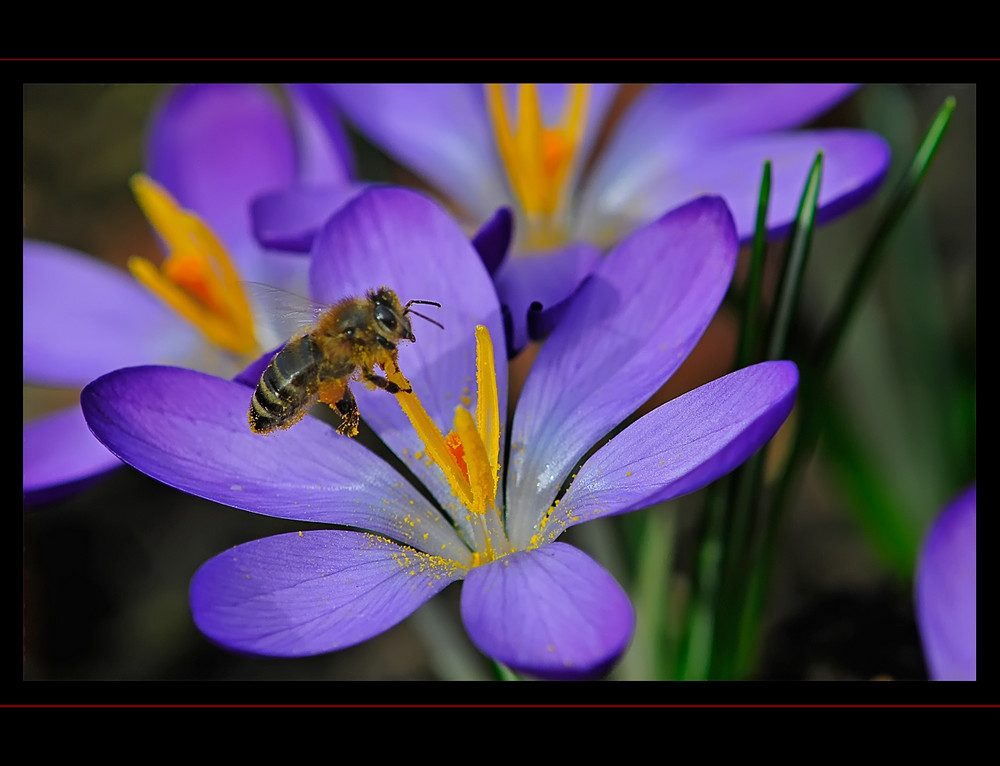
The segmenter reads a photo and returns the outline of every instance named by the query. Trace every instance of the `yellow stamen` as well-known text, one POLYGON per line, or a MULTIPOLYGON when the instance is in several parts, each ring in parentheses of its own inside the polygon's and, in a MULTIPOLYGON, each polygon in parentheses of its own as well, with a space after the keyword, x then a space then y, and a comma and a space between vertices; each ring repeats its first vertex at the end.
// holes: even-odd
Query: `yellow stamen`
POLYGON ((471 515, 467 517, 472 526, 476 551, 480 554, 479 563, 496 559, 491 531, 491 527, 496 527, 497 515, 487 516, 487 506, 495 508, 495 494, 490 494, 493 484, 489 474, 490 469, 486 451, 471 415, 467 410, 460 406, 455 410, 455 431, 461 440, 466 456, 472 494, 471 515))
POLYGON ((462 443, 472 496, 471 510, 480 517, 486 513, 487 506, 495 508, 495 498, 494 483, 490 473, 490 465, 485 448, 472 416, 465 408, 458 406, 455 411, 455 431, 462 443))
POLYGON ((499 478, 499 459, 500 437, 499 406, 493 345, 486 326, 478 325, 476 329, 477 355, 477 386, 478 390, 477 411, 477 427, 489 461, 493 487, 491 497, 495 497, 499 478))
POLYGON ((414 393, 404 393, 406 388, 411 387, 398 369, 389 368, 385 371, 387 379, 396 384, 403 390, 395 396, 397 400, 424 444, 427 456, 441 468, 453 492, 465 506, 472 507, 472 492, 466 474, 457 462, 445 439, 414 393))
MULTIPOLYGON (((499 473, 500 428, 498 395, 492 343, 487 328, 477 325, 477 383, 479 388, 476 418, 461 405, 455 408, 454 429, 444 438, 414 393, 398 393, 397 400, 424 444, 427 455, 440 467, 453 491, 470 513, 468 519, 472 526, 476 553, 475 562, 482 563, 506 554, 509 550, 496 502, 499 473)), ((410 387, 398 369, 388 369, 386 377, 404 389, 410 387)))
POLYGON ((517 126, 516 131, 506 108, 500 84, 487 84, 486 101, 499 152, 506 169, 510 186, 527 220, 529 245, 541 247, 557 244, 565 239, 568 233, 560 223, 569 195, 567 184, 572 171, 578 161, 586 120, 589 85, 574 84, 559 124, 553 127, 543 126, 537 90, 534 84, 522 84, 518 86, 517 126))
POLYGON ((139 256, 128 259, 128 268, 141 283, 203 332, 210 341, 235 353, 248 356, 259 351, 255 334, 252 313, 238 274, 228 254, 215 235, 194 213, 182 209, 166 190, 144 175, 138 174, 132 178, 131 185, 137 200, 151 224, 164 241, 168 254, 161 269, 139 256))

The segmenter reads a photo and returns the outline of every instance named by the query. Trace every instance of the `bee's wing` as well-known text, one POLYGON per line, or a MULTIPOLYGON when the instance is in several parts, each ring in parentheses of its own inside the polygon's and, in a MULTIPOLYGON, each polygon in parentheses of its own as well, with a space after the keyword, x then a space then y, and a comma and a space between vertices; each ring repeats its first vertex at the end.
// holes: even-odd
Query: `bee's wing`
POLYGON ((282 289, 261 283, 247 282, 244 286, 255 316, 264 318, 270 324, 270 329, 280 337, 286 339, 302 333, 315 324, 319 315, 330 306, 282 289))

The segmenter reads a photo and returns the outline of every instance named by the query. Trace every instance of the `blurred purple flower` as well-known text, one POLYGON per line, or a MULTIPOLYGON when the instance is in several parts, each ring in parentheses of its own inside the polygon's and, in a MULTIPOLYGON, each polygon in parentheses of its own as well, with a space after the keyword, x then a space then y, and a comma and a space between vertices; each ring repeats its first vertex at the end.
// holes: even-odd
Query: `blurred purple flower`
MULTIPOLYGON (((788 132, 843 100, 856 86, 844 84, 660 84, 648 86, 628 105, 606 140, 598 141, 619 87, 614 84, 483 85, 479 84, 399 84, 330 84, 324 87, 334 104, 365 136, 446 195, 477 227, 503 205, 515 211, 516 233, 515 257, 488 263, 503 304, 510 309, 513 337, 509 339, 512 352, 549 330, 560 307, 593 268, 602 250, 663 213, 703 194, 719 194, 730 207, 741 242, 753 235, 763 163, 773 162, 768 230, 778 237, 793 223, 801 193, 817 152, 824 151, 824 168, 817 220, 824 223, 870 197, 888 168, 889 150, 882 137, 865 131, 838 129, 788 132)), ((256 210, 272 236, 268 244, 309 246, 299 214, 285 226, 279 210, 256 210)))
POLYGON ((556 539, 570 525, 627 512, 697 490, 737 466, 770 439, 789 413, 797 388, 797 370, 791 362, 770 362, 740 370, 679 397, 633 422, 577 467, 589 450, 649 398, 681 364, 709 324, 729 285, 737 253, 736 231, 726 206, 717 196, 699 199, 642 228, 612 250, 568 306, 565 319, 541 348, 519 399, 508 440, 506 356, 490 344, 503 338, 501 309, 487 271, 462 230, 434 204, 410 190, 386 188, 363 191, 330 219, 318 236, 311 258, 312 295, 328 303, 385 283, 402 297, 439 301, 442 329, 416 325, 417 342, 401 346, 399 364, 415 394, 395 396, 356 387, 362 418, 426 488, 426 494, 369 449, 313 418, 267 438, 250 433, 246 420, 250 387, 190 370, 151 366, 119 370, 90 383, 81 397, 88 423, 103 443, 124 461, 164 483, 217 502, 275 517, 343 526, 349 530, 310 530, 251 541, 209 560, 192 578, 191 604, 194 621, 208 637, 229 649, 276 656, 302 656, 337 650, 369 639, 401 621, 453 581, 464 580, 460 608, 467 633, 483 653, 523 673, 548 678, 591 676, 605 671, 627 647, 635 624, 632 606, 618 583, 587 554, 556 539), (436 430, 456 423, 446 440, 436 430))
POLYGON ((917 617, 929 673, 932 680, 976 680, 976 485, 962 493, 947 506, 933 525, 924 543, 918 566, 916 581, 916 605, 917 617))
MULTIPOLYGON (((277 340, 267 337, 266 326, 254 322, 240 280, 263 282, 305 292, 307 285, 307 260, 265 253, 252 235, 248 202, 265 190, 299 184, 317 184, 349 194, 345 157, 336 151, 337 136, 320 130, 320 114, 304 92, 289 90, 293 118, 290 122, 269 90, 256 85, 200 85, 173 88, 167 94, 149 125, 147 168, 157 185, 141 175, 132 180, 138 199, 166 245, 168 257, 161 270, 144 259, 132 259, 130 268, 150 289, 129 275, 85 254, 46 242, 23 240, 23 380, 31 384, 76 388, 115 368, 147 363, 180 364, 230 375, 243 367, 246 356, 277 340)), ((25 504, 47 502, 67 495, 120 462, 92 437, 77 406, 23 425, 23 495, 25 504)))

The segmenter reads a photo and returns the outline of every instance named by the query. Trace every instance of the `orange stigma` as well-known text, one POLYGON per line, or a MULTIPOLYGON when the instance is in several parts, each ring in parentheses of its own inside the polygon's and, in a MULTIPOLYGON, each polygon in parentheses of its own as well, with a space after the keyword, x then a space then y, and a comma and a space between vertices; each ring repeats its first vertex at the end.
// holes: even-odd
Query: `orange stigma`
POLYGON ((569 236, 567 219, 571 177, 578 166, 585 129, 590 86, 582 83, 568 86, 570 93, 559 123, 554 126, 543 125, 537 89, 534 84, 520 84, 518 88, 516 125, 507 109, 501 85, 489 83, 486 87, 487 106, 498 149, 505 168, 511 190, 527 221, 526 244, 529 248, 551 247, 565 242, 569 236))
MULTIPOLYGON (((480 325, 476 327, 477 352, 476 357, 478 396, 475 418, 464 406, 455 406, 454 427, 445 438, 427 413, 415 392, 397 394, 396 398, 424 444, 426 454, 442 470, 453 492, 465 508, 473 533, 476 565, 501 557, 512 551, 503 527, 502 509, 497 502, 499 475, 500 430, 498 392, 492 342, 487 327, 480 325)), ((388 379, 403 388, 404 378, 398 370, 387 369, 386 374, 388 379)))
POLYGON ((137 200, 145 215, 164 242, 168 253, 160 269, 144 258, 133 256, 128 261, 128 267, 138 281, 196 327, 215 345, 244 357, 249 357, 259 352, 252 315, 246 294, 231 258, 213 232, 193 212, 182 209, 166 190, 145 175, 138 174, 132 178, 131 185, 137 200))

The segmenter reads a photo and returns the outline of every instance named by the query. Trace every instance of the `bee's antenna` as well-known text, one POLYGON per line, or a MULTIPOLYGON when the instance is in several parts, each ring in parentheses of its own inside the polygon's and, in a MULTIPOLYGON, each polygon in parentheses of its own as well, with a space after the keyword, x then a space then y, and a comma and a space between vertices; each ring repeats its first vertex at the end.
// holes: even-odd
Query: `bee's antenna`
POLYGON ((441 309, 441 304, 433 301, 421 300, 409 300, 404 307, 404 314, 410 313, 422 318, 444 330, 444 326, 440 323, 418 312, 411 310, 410 305, 417 304, 431 305, 441 309))
POLYGON ((435 325, 444 330, 444 326, 440 323, 422 314, 415 311, 410 310, 406 313, 409 313, 418 316, 435 325))

